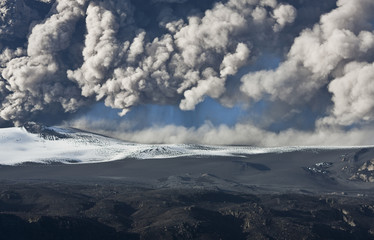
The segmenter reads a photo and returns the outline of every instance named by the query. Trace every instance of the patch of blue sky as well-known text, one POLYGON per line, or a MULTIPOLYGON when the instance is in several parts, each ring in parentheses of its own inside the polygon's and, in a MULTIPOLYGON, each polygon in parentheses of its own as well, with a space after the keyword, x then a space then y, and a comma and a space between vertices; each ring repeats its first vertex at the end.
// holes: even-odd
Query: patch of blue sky
POLYGON ((119 110, 106 107, 103 102, 98 103, 86 114, 86 118, 91 121, 110 119, 118 122, 123 121, 127 121, 131 123, 133 130, 156 126, 174 125, 188 127, 198 127, 208 122, 214 125, 224 124, 230 126, 235 124, 243 113, 243 109, 239 105, 231 108, 224 107, 212 98, 207 97, 203 102, 196 106, 196 109, 192 111, 183 111, 178 108, 178 106, 168 105, 159 105, 149 104, 137 106, 135 107, 123 117, 118 116, 119 110))
MULTIPOLYGON (((226 107, 222 105, 217 101, 207 96, 202 103, 197 105, 194 111, 183 111, 174 105, 163 105, 149 104, 136 106, 132 108, 130 112, 123 117, 118 116, 119 110, 107 107, 101 102, 98 103, 88 111, 85 117, 90 121, 110 119, 118 122, 127 121, 131 123, 133 130, 156 126, 174 125, 188 127, 198 127, 208 122, 215 126, 222 125, 232 126, 244 119, 253 118, 253 121, 256 121, 267 106, 267 101, 260 101, 254 104, 248 109, 243 108, 244 103, 239 103, 232 107, 226 107)), ((240 78, 247 73, 253 71, 274 69, 280 64, 280 58, 270 53, 260 55, 256 62, 241 69, 236 76, 232 76, 229 80, 240 84, 240 78)))
POLYGON ((285 130, 293 128, 295 128, 299 130, 311 130, 315 127, 315 123, 317 119, 321 117, 320 113, 311 111, 311 110, 307 108, 303 108, 305 109, 302 109, 296 114, 290 117, 282 119, 280 119, 277 121, 272 123, 267 129, 268 130, 275 132, 279 132, 285 130))

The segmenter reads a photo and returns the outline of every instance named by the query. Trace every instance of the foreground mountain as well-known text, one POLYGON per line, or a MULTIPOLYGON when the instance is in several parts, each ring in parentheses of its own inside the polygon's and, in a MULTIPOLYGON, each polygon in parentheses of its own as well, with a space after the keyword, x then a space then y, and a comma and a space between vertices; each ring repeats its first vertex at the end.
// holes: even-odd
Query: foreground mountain
POLYGON ((0 165, 4 165, 0 170, 0 178, 17 180, 22 179, 42 179, 49 180, 53 179, 79 181, 94 181, 98 179, 108 181, 131 182, 135 185, 144 185, 159 188, 185 188, 218 189, 243 192, 260 191, 273 191, 282 192, 286 191, 328 193, 337 192, 348 194, 371 194, 372 184, 374 180, 374 149, 370 147, 297 147, 269 148, 187 145, 150 145, 129 143, 99 135, 74 129, 55 127, 47 127, 34 123, 30 123, 21 128, 10 128, 0 129, 0 165), (36 166, 35 163, 44 163, 36 166))
POLYGON ((0 129, 0 239, 374 239, 374 148, 370 146, 358 147, 291 147, 278 148, 226 147, 191 145, 151 145, 130 143, 75 129, 51 127, 30 123, 21 128, 0 129))

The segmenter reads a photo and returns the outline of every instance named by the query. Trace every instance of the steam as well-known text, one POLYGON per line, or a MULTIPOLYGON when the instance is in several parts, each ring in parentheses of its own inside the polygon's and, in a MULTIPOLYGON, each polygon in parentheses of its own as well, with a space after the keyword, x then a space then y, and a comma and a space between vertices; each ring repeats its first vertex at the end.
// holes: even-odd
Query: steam
MULTIPOLYGON (((196 142, 212 144, 239 144, 270 145, 299 144, 302 138, 308 144, 315 142, 332 144, 345 134, 352 137, 352 145, 373 141, 368 137, 374 117, 373 79, 374 75, 373 55, 374 47, 373 16, 374 4, 372 0, 349 0, 327 1, 317 9, 312 0, 299 3, 283 0, 237 0, 215 1, 206 9, 201 9, 198 3, 181 0, 153 0, 143 4, 130 0, 119 1, 79 0, 38 0, 49 12, 45 15, 33 4, 25 0, 0 2, 0 123, 6 121, 18 126, 27 121, 49 118, 68 120, 71 124, 90 130, 104 131, 106 124, 88 123, 81 114, 74 121, 70 119, 98 102, 104 102, 107 107, 116 109, 126 122, 126 113, 136 106, 146 104, 174 105, 185 111, 192 111, 208 97, 226 106, 245 105, 248 112, 259 103, 265 103, 268 108, 256 121, 249 116, 235 123, 234 127, 206 125, 191 129, 174 125, 140 130, 123 129, 118 135, 125 139, 143 142, 155 142, 152 136, 158 136, 157 142, 196 142), (281 119, 292 121, 293 117, 304 113, 308 109, 316 115, 307 132, 300 129, 297 124, 274 133, 270 126, 281 119), (278 67, 270 70, 253 68, 257 61, 270 52, 281 60, 278 67), (323 13, 328 7, 321 7, 329 4, 335 8, 323 13), (248 136, 257 136, 257 140, 248 140, 248 136), (310 15, 306 16, 298 14, 299 10, 310 15)), ((107 130, 113 135, 115 131, 107 130)))
POLYGON ((129 141, 144 143, 144 142, 157 144, 168 143, 172 144, 179 143, 208 144, 206 145, 240 145, 261 146, 265 147, 274 146, 321 146, 325 145, 334 146, 345 146, 366 145, 371 144, 374 140, 374 127, 363 129, 352 129, 347 131, 337 128, 320 128, 314 131, 304 131, 293 129, 289 129, 278 133, 270 132, 250 124, 239 123, 232 127, 229 127, 225 125, 215 126, 208 122, 201 126, 196 128, 195 127, 189 128, 181 126, 169 125, 161 127, 153 127, 135 131, 129 129, 131 124, 127 123, 118 124, 111 121, 96 121, 92 122, 85 119, 81 119, 73 122, 73 126, 83 129, 96 129, 98 133, 110 136, 114 136, 120 139, 125 139, 129 141), (116 125, 114 130, 112 125, 116 125))

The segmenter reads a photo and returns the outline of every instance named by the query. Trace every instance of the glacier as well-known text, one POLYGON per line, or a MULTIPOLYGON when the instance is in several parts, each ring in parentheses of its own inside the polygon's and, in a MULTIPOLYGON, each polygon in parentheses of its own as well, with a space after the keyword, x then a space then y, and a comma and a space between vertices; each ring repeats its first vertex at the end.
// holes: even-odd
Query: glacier
POLYGON ((35 131, 25 127, 0 128, 0 165, 15 165, 29 162, 38 163, 52 163, 56 162, 69 164, 86 163, 93 163, 111 161, 126 159, 159 159, 185 157, 197 157, 222 156, 245 157, 249 155, 271 153, 281 153, 299 151, 320 151, 330 149, 356 149, 364 147, 348 146, 344 147, 334 146, 305 146, 283 147, 273 147, 269 148, 242 146, 212 146, 188 144, 142 144, 132 143, 76 129, 64 127, 50 127, 42 126, 42 132, 35 131))

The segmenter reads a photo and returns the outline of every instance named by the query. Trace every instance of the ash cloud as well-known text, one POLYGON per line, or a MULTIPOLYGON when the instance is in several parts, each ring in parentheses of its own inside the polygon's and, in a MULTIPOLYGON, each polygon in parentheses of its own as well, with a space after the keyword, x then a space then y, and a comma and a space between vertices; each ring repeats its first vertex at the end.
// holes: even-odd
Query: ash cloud
POLYGON ((372 70, 371 66, 373 61, 374 39, 373 27, 370 22, 373 21, 372 12, 374 8, 374 4, 371 0, 347 1, 337 1, 337 8, 326 14, 321 16, 320 21, 311 28, 304 29, 294 42, 286 58, 276 70, 251 72, 242 77, 241 91, 247 95, 252 101, 258 101, 264 98, 274 101, 286 102, 292 106, 305 105, 326 86, 332 95, 332 109, 326 112, 329 116, 320 119, 317 124, 327 124, 348 126, 359 121, 372 121, 372 111, 374 106, 370 100, 370 81, 372 70))
POLYGON ((75 0, 21 0, 0 2, 0 104, 0 121, 20 125, 27 121, 45 119, 69 120, 78 115, 70 123, 88 129, 106 129, 105 124, 100 127, 95 123, 86 122, 81 112, 100 101, 108 107, 116 109, 126 122, 126 113, 136 106, 146 104, 175 105, 185 111, 192 111, 208 97, 226 106, 245 105, 248 112, 259 103, 266 103, 267 109, 255 122, 250 116, 239 121, 234 127, 205 125, 192 129, 175 126, 158 127, 135 132, 124 128, 121 138, 152 143, 152 135, 163 136, 161 142, 195 142, 217 144, 246 144, 275 145, 270 139, 284 145, 281 139, 298 139, 302 137, 317 139, 327 136, 353 135, 360 145, 366 137, 356 137, 372 124, 374 103, 371 83, 374 75, 373 58, 374 45, 373 20, 374 1, 368 0, 330 0, 318 4, 314 1, 240 0, 210 1, 205 2, 178 0, 123 1, 75 0), (280 59, 280 65, 274 69, 266 70, 252 68, 261 57, 270 53, 280 59), (301 130, 295 119, 303 119, 306 111, 313 112, 314 117, 307 130, 301 130), (270 128, 281 119, 291 122, 287 128, 274 132, 270 128), (257 135, 269 140, 250 142, 247 135, 257 135), (220 142, 216 138, 227 139, 220 142))

